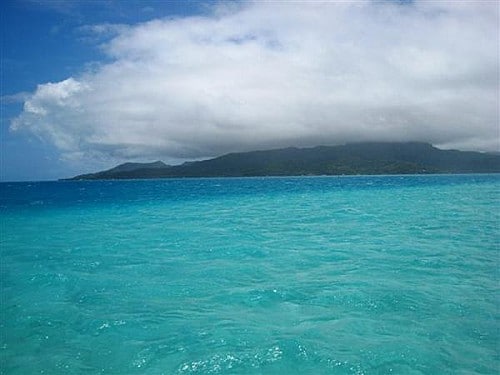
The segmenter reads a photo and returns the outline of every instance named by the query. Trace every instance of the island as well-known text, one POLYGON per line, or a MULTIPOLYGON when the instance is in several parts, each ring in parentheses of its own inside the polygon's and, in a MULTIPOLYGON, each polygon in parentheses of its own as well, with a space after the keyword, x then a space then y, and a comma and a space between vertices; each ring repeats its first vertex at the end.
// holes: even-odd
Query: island
POLYGON ((443 173, 447 174, 468 173, 500 173, 500 154, 440 149, 428 143, 418 142, 365 142, 331 146, 320 146, 308 148, 299 148, 293 147, 269 150, 233 153, 227 154, 207 160, 186 162, 179 165, 168 165, 160 161, 149 163, 125 163, 111 169, 95 173, 78 175, 67 180, 142 179, 192 177, 242 177, 265 176, 352 175, 414 174, 430 174, 443 173))

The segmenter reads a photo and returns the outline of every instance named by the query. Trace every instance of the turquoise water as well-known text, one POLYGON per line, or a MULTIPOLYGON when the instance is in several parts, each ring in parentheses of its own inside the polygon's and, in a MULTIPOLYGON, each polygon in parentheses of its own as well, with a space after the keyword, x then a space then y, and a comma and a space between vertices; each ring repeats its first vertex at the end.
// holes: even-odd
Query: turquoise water
POLYGON ((500 175, 470 175, 466 176, 405 176, 223 179, 190 179, 139 181, 0 183, 1 231, 1 374, 460 374, 498 374, 500 367, 499 283, 500 175))

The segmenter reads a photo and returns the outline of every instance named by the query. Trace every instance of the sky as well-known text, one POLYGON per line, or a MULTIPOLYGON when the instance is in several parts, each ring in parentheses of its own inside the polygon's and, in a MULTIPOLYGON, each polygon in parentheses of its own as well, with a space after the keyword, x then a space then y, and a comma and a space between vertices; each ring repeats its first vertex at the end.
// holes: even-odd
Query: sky
POLYGON ((1 46, 0 181, 12 181, 56 179, 109 168, 121 162, 162 160, 172 164, 218 156, 226 153, 293 146, 304 147, 366 141, 426 141, 442 148, 481 151, 500 151, 499 118, 499 7, 498 1, 360 0, 324 1, 153 1, 127 0, 65 1, 7 0, 0 4, 1 46))

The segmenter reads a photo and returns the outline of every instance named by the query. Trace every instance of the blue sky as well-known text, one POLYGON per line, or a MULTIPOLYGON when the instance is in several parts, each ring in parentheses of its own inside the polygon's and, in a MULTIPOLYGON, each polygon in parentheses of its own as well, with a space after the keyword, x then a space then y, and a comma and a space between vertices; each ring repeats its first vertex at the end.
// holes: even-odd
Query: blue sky
POLYGON ((421 0, 409 2, 360 0, 303 2, 269 1, 61 1, 7 0, 0 4, 2 32, 1 80, 0 179, 4 181, 56 179, 112 166, 119 162, 162 160, 173 163, 216 156, 228 152, 289 146, 309 146, 360 141, 425 141, 446 148, 486 151, 498 151, 498 3, 489 1, 440 2, 421 0))

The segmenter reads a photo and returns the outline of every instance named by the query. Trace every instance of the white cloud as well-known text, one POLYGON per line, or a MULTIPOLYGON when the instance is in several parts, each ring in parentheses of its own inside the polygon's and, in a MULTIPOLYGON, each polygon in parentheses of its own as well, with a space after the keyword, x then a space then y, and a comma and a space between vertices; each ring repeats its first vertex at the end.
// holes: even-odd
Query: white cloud
POLYGON ((166 160, 215 156, 226 152, 286 146, 304 146, 371 140, 416 140, 477 150, 499 150, 499 79, 497 2, 417 1, 411 4, 352 0, 339 2, 251 2, 236 6, 218 5, 210 16, 157 20, 129 27, 93 27, 94 31, 112 30, 117 34, 102 47, 111 60, 86 73, 60 82, 43 84, 25 101, 24 110, 13 122, 12 128, 31 132, 55 144, 67 158, 77 157, 122 159, 159 158, 166 160))

